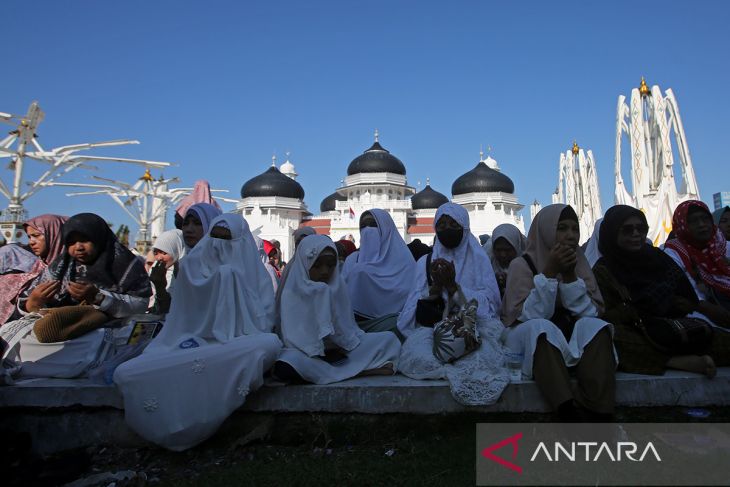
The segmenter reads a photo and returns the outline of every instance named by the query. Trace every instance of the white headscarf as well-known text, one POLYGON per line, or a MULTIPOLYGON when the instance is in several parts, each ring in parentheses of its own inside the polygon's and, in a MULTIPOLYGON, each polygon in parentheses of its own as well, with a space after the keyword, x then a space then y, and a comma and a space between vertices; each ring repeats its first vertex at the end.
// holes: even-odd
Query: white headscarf
POLYGON ((599 218, 595 223, 592 235, 584 245, 583 251, 585 256, 588 261, 591 269, 602 256, 602 254, 599 249, 599 241, 600 229, 603 218, 599 218))
POLYGON ((499 224, 494 230, 491 238, 487 243, 489 250, 488 254, 494 271, 506 273, 509 267, 502 267, 495 257, 494 250, 494 243, 500 238, 504 238, 515 250, 518 256, 523 254, 527 243, 526 238, 516 226, 511 224, 499 224))
MULTIPOLYGON (((454 263, 456 280, 467 300, 476 299, 478 303, 477 318, 484 320, 492 319, 498 317, 501 304, 500 291, 490 261, 477 239, 470 231, 469 215, 462 206, 449 202, 440 206, 434 219, 434 226, 443 215, 451 216, 463 229, 462 239, 456 248, 450 249, 443 246, 439 239, 435 238, 431 261, 441 258, 454 263)), ((415 279, 411 286, 412 290, 398 320, 398 330, 406 336, 413 332, 416 326, 415 317, 418 300, 427 297, 429 293, 426 275, 426 267, 427 255, 418 260, 415 279)), ((444 289, 443 294, 444 300, 448 298, 444 289)))
POLYGON ((178 261, 185 255, 186 250, 183 238, 182 231, 178 229, 166 231, 158 236, 154 243, 153 248, 160 250, 173 257, 175 263, 178 261))
POLYGON ((240 335, 252 335, 271 331, 273 325, 274 295, 270 279, 261 261, 247 223, 240 215, 224 214, 212 220, 210 227, 223 226, 230 230, 232 239, 228 240, 211 237, 209 231, 183 260, 172 293, 172 304, 164 327, 148 348, 157 349, 184 348, 195 345, 195 340, 214 341, 225 343, 240 335))
POLYGON ((356 324, 345 284, 342 280, 337 265, 329 282, 325 283, 312 281, 309 276, 309 270, 325 248, 332 248, 336 259, 337 253, 335 245, 328 237, 321 235, 311 235, 301 241, 292 261, 288 266, 290 270, 276 306, 281 317, 281 331, 282 339, 286 347, 299 349, 310 357, 324 355, 324 345, 323 340, 326 336, 337 345, 349 351, 355 348, 360 342, 360 337, 363 333, 356 324))
POLYGON ((411 290, 415 273, 415 262, 412 255, 389 214, 381 209, 369 209, 377 223, 377 228, 367 227, 361 229, 360 250, 353 253, 347 258, 343 267, 342 275, 347 284, 348 293, 355 312, 368 317, 377 317, 400 312, 411 290))

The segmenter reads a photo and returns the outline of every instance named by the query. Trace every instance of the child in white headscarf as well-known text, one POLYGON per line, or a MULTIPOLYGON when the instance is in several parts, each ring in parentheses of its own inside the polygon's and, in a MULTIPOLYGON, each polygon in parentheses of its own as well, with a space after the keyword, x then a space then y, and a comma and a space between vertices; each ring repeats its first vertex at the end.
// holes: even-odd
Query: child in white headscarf
POLYGON ((269 278, 263 266, 247 224, 240 215, 223 214, 212 221, 210 230, 182 261, 172 296, 172 305, 163 329, 140 356, 119 366, 113 378, 123 394, 126 421, 138 434, 148 440, 173 450, 183 450, 196 445, 213 434, 230 413, 242 405, 248 393, 263 385, 263 374, 273 363, 281 347, 278 337, 270 332, 273 325, 274 297, 269 278))
POLYGON ((289 272, 280 294, 280 300, 277 305, 281 319, 281 336, 286 348, 282 352, 274 368, 274 375, 283 380, 299 380, 319 384, 326 384, 341 381, 358 375, 393 374, 396 370, 400 348, 399 339, 391 332, 364 333, 356 324, 346 289, 339 273, 336 246, 327 236, 313 235, 302 240, 288 267, 289 272))
POLYGON ((153 286, 153 295, 150 301, 150 311, 154 313, 165 314, 169 311, 170 305, 170 293, 179 267, 178 262, 185 254, 186 250, 181 230, 175 229, 161 233, 155 241, 152 252, 154 257, 155 263, 149 271, 150 276, 150 280, 153 286))
POLYGON ((516 226, 511 224, 502 224, 495 227, 491 238, 486 244, 489 248, 488 253, 500 291, 502 296, 506 287, 506 282, 507 272, 510 262, 524 252, 526 245, 526 238, 516 226))

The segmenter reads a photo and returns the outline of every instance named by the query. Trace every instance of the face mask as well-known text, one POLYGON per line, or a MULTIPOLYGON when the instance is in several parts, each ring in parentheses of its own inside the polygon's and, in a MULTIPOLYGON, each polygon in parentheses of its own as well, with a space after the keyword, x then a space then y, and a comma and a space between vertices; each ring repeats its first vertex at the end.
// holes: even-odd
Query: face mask
POLYGON ((463 237, 463 228, 458 229, 449 229, 438 231, 436 233, 438 239, 444 247, 451 249, 456 248, 460 243, 463 237))

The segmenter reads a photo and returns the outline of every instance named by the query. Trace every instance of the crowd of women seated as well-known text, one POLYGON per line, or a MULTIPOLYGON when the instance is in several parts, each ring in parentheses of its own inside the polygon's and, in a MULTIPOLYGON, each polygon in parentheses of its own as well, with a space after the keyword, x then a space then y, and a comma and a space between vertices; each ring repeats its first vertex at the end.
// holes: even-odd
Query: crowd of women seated
POLYGON ((0 329, 6 378, 22 368, 23 344, 61 342, 109 325, 111 320, 149 312, 166 316, 162 330, 141 353, 118 366, 113 378, 124 396, 126 420, 141 435, 171 449, 185 449, 203 440, 264 381, 327 384, 358 376, 404 374, 417 379, 448 379, 455 398, 464 404, 492 404, 509 383, 504 354, 521 356, 522 378, 533 380, 559 418, 566 421, 603 421, 612 418, 615 402, 615 371, 661 375, 667 368, 691 371, 712 378, 718 366, 730 365, 730 277, 728 237, 730 207, 711 214, 704 202, 688 201, 678 206, 673 217, 674 236, 660 250, 647 242, 648 224, 641 210, 621 205, 610 208, 587 244, 595 258, 588 259, 581 248, 578 218, 572 207, 556 203, 542 209, 533 220, 526 237, 513 225, 499 225, 484 246, 471 234, 467 212, 461 206, 447 202, 435 213, 433 246, 407 246, 387 210, 373 209, 361 214, 359 250, 349 241, 335 242, 306 226, 294 231, 295 251, 287 266, 276 244, 254 237, 241 215, 225 214, 209 200, 189 202, 176 213, 176 229, 159 235, 146 262, 121 244, 101 217, 87 212, 70 217, 43 215, 25 222, 30 246, 7 245, 0 249, 0 329), (686 341, 667 335, 670 324, 686 328, 686 341))

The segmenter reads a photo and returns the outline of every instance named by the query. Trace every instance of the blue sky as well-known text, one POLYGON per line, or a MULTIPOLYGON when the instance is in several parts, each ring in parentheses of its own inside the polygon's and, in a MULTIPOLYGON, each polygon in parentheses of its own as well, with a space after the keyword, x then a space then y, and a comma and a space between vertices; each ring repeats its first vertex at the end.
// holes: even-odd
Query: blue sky
MULTIPOLYGON (((649 83, 672 89, 678 100, 703 199, 710 204, 712 193, 730 190, 725 151, 728 127, 730 72, 728 68, 730 2, 613 1, 609 2, 536 2, 317 1, 306 2, 38 1, 29 4, 15 1, 4 6, 4 74, 0 87, 0 112, 24 113, 31 100, 38 100, 47 115, 39 133, 44 147, 118 138, 137 138, 142 144, 98 153, 178 162, 165 176, 179 175, 186 185, 201 177, 237 197, 243 182, 267 169, 274 152, 281 162, 289 150, 311 210, 318 213, 320 201, 338 186, 350 161, 371 145, 374 128, 379 128, 382 144, 405 163, 411 186, 430 177, 434 188, 450 196, 451 182, 476 164, 480 145, 490 146, 503 171, 514 180, 519 199, 526 206, 535 199, 547 204, 556 185, 559 154, 575 140, 583 147, 592 149, 597 161, 604 207, 612 204, 616 104, 619 93, 629 96, 643 74, 649 83)), ((120 209, 103 196, 67 198, 61 189, 47 189, 26 204, 30 213, 96 211, 112 222, 129 222, 120 209)), ((104 166, 104 176, 130 180, 143 174, 139 167, 104 166)), ((88 181, 88 172, 78 171, 64 181, 88 181)), ((11 173, 0 167, 7 182, 11 173)))

